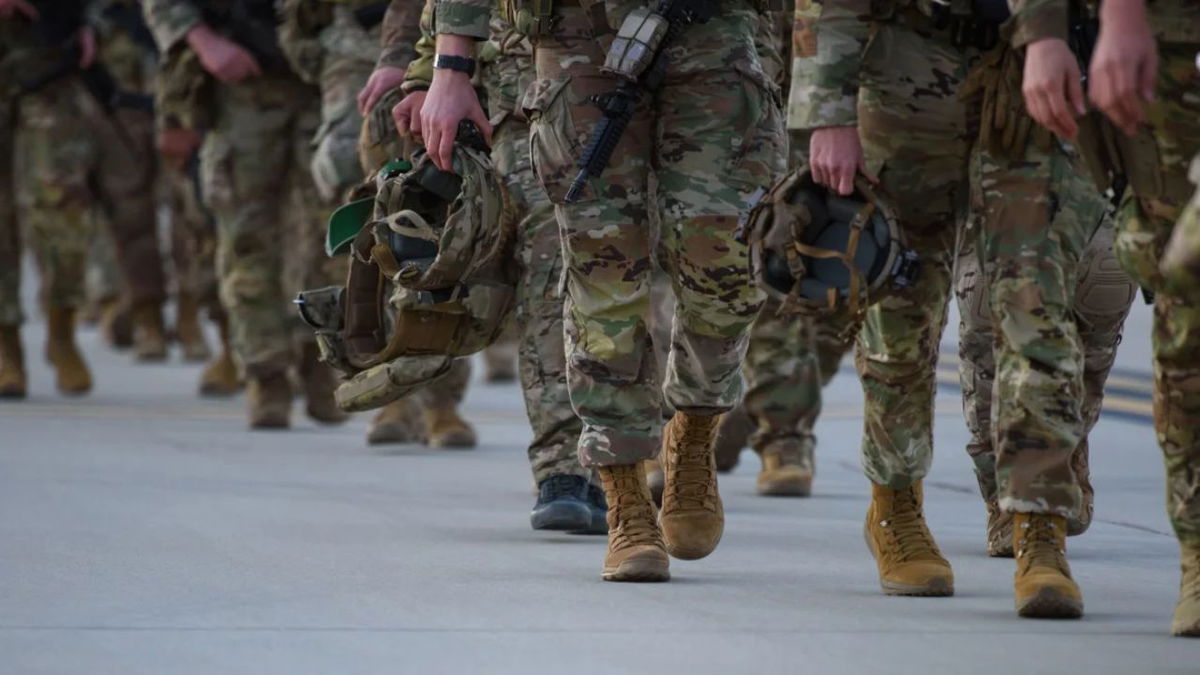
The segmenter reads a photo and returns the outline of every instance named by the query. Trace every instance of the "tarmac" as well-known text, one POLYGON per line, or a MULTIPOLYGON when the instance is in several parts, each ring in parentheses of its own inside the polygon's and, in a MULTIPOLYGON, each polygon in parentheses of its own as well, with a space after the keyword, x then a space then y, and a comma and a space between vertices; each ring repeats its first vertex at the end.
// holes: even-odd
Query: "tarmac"
POLYGON ((670 584, 613 584, 599 580, 604 538, 534 532, 527 521, 534 498, 524 448, 530 436, 517 386, 474 384, 463 410, 479 431, 480 447, 469 451, 433 450, 418 446, 367 447, 365 414, 337 428, 313 426, 298 407, 291 432, 247 432, 240 400, 201 400, 194 394, 198 364, 136 365, 103 347, 94 330, 81 336, 98 383, 91 397, 59 397, 41 357, 42 325, 34 322, 24 336, 33 374, 29 400, 0 403, 0 674, 382 673, 425 674, 812 673, 1200 673, 1200 641, 1167 636, 1178 584, 1177 548, 1164 511, 1162 462, 1149 420, 1149 311, 1139 306, 1129 324, 1108 409, 1091 437, 1097 520, 1085 535, 1069 540, 1071 567, 1085 595, 1086 615, 1079 621, 1019 620, 1012 608, 1012 562, 984 555, 984 513, 964 446, 967 439, 951 354, 943 359, 936 423, 936 458, 926 489, 928 520, 957 576, 954 598, 884 597, 861 534, 869 487, 859 468, 862 392, 846 367, 827 390, 826 410, 819 424, 818 476, 810 499, 764 498, 753 492, 758 460, 747 450, 735 472, 720 479, 728 523, 719 550, 702 562, 673 561, 670 584))

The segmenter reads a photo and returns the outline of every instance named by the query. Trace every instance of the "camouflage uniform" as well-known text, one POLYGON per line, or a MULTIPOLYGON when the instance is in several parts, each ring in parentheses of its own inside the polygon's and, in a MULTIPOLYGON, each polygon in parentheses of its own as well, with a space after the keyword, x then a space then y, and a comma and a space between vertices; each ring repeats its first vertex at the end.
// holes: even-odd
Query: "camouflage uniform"
MULTIPOLYGON (((7 181, 0 192, 0 222, 3 256, 0 267, 0 325, 13 326, 22 322, 19 293, 20 241, 16 216, 18 209, 43 277, 43 298, 48 307, 75 309, 84 302, 86 261, 99 209, 103 209, 118 232, 118 254, 124 259, 132 247, 124 246, 120 232, 144 230, 146 221, 154 222, 152 175, 144 160, 149 149, 149 138, 122 109, 110 116, 73 76, 61 77, 32 92, 18 96, 18 78, 43 72, 64 57, 61 52, 43 47, 35 30, 19 18, 0 24, 0 89, 7 92, 0 107, 0 152, 8 168, 2 172, 7 181)), ((56 19, 66 17, 70 10, 58 5, 56 19)), ((161 294, 161 268, 157 289, 148 294, 161 294)))
MULTIPOLYGON (((129 185, 105 214, 112 237, 118 274, 128 292, 126 300, 132 307, 159 307, 167 300, 166 283, 156 219, 157 204, 155 186, 158 176, 157 152, 154 143, 155 120, 152 111, 118 107, 114 114, 122 128, 111 142, 129 147, 136 167, 129 179, 129 185)), ((99 44, 98 58, 112 74, 119 88, 125 92, 146 95, 151 93, 155 68, 153 48, 129 32, 131 27, 119 23, 112 18, 119 12, 140 13, 136 3, 129 0, 105 0, 91 4, 93 20, 97 28, 99 44)))
MULTIPOLYGON (((572 409, 567 384, 563 332, 563 301, 559 288, 563 264, 554 207, 534 173, 529 152, 529 123, 518 102, 535 78, 531 45, 496 12, 490 17, 489 38, 480 51, 480 80, 486 91, 489 118, 493 126, 492 160, 499 175, 503 178, 518 214, 516 250, 520 266, 517 312, 519 375, 533 437, 527 449, 535 484, 557 474, 590 477, 592 472, 579 463, 576 447, 583 425, 572 409)), ((422 58, 411 65, 406 88, 431 76, 432 36, 417 45, 422 58)))
MULTIPOLYGON (((206 133, 200 156, 204 198, 218 225, 217 258, 222 300, 229 315, 232 343, 244 369, 253 378, 277 377, 294 362, 293 337, 312 341, 311 331, 303 330, 288 302, 296 290, 322 285, 341 277, 336 262, 325 258, 322 245, 329 203, 318 198, 309 169, 312 155, 311 142, 320 127, 319 92, 298 80, 283 63, 262 63, 264 75, 238 84, 212 84, 213 127, 206 133)), ((204 2, 188 0, 148 0, 143 4, 146 18, 164 55, 187 46, 183 40, 188 31, 203 20, 204 2)))
MULTIPOLYGON (((605 46, 597 41, 599 13, 564 4, 556 9, 557 23, 534 43, 538 82, 524 100, 532 120, 531 152, 535 170, 556 207, 565 262, 567 368, 572 404, 584 423, 578 454, 585 465, 629 465, 655 455, 661 442, 662 404, 647 327, 653 242, 648 211, 658 209, 662 219, 661 242, 677 300, 665 388, 666 402, 680 412, 718 414, 736 404, 742 388, 739 368, 745 349, 747 331, 760 306, 762 297, 749 278, 747 250, 732 238, 747 196, 782 169, 777 90, 764 73, 753 43, 759 16, 747 3, 728 2, 715 19, 684 31, 655 108, 636 113, 602 177, 592 180, 579 203, 563 201, 580 151, 600 115, 588 97, 613 88, 614 79, 599 72, 605 46), (656 204, 647 189, 650 170, 657 178, 656 204)), ((439 31, 478 36, 477 1, 439 2, 439 31)), ((639 2, 605 2, 607 24, 614 27, 639 2)))
MULTIPOLYGON (((1106 218, 1087 246, 1078 265, 1073 311, 1083 349, 1083 396, 1080 402, 1084 435, 1072 456, 1072 466, 1084 494, 1084 506, 1088 511, 1080 514, 1081 524, 1088 523, 1091 515, 1090 487, 1088 464, 1088 434, 1099 418, 1106 378, 1114 362, 1125 318, 1136 295, 1137 288, 1121 269, 1112 249, 1114 230, 1113 222, 1106 218)), ((973 461, 984 501, 997 499, 996 455, 993 443, 991 418, 995 369, 993 326, 986 280, 995 277, 995 272, 981 276, 978 255, 974 246, 961 246, 956 271, 956 293, 960 315, 959 336, 960 374, 965 418, 971 436, 966 448, 973 461)), ((1079 185, 1089 192, 1091 186, 1079 185)), ((1074 183, 1074 177, 1063 182, 1074 183)))
MULTIPOLYGON (((879 178, 886 193, 905 197, 896 202, 908 244, 921 258, 921 272, 914 286, 869 308, 857 339, 856 363, 865 393, 862 461, 869 480, 899 491, 917 483, 928 471, 932 455, 932 417, 938 344, 945 323, 960 206, 966 197, 968 158, 974 137, 965 106, 956 96, 976 49, 952 45, 948 31, 940 31, 914 7, 901 9, 892 19, 873 24, 869 2, 825 2, 814 32, 818 50, 810 69, 794 71, 789 126, 805 129, 857 125, 869 167, 879 178)), ((847 317, 837 316, 827 319, 841 326, 847 317)))
MULTIPOLYGON (((822 405, 821 389, 834 377, 847 348, 836 324, 802 316, 779 316, 779 305, 769 297, 751 329, 744 369, 747 385, 743 406, 757 427, 750 440, 751 445, 759 454, 774 444, 797 443, 811 471, 815 444, 813 429, 822 405)), ((762 41, 759 47, 769 76, 782 87, 786 99, 792 90, 793 76, 803 82, 815 51, 811 23, 819 11, 809 0, 800 0, 790 12, 789 1, 780 16, 765 15, 763 35, 772 38, 762 41)), ((805 129, 789 129, 789 166, 806 163, 809 135, 805 129)))

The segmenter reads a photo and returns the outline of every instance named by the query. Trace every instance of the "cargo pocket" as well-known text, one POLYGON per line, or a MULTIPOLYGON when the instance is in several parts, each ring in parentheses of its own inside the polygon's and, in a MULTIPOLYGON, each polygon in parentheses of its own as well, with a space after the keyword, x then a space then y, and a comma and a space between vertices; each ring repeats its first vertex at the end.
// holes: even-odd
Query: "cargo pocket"
POLYGON ((745 132, 731 154, 726 175, 733 179, 752 185, 765 186, 786 170, 786 144, 782 142, 784 135, 781 95, 779 87, 769 80, 763 72, 749 63, 739 62, 734 65, 740 81, 742 100, 739 113, 730 116, 730 125, 735 124, 745 132))
MULTIPOLYGON (((563 203, 567 191, 578 170, 578 159, 582 152, 583 145, 572 114, 568 91, 570 75, 557 80, 543 79, 527 93, 523 106, 526 116, 530 121, 529 154, 534 173, 552 201, 557 204, 563 203)), ((581 201, 595 199, 595 192, 589 184, 584 190, 581 201)))

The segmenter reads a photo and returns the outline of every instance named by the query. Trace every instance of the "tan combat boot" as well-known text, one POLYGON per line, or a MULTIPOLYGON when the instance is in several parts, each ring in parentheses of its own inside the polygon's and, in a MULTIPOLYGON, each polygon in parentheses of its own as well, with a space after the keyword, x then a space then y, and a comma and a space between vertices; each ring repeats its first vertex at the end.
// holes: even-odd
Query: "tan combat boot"
POLYGON ((743 406, 739 405, 724 416, 719 424, 715 446, 715 454, 717 470, 721 473, 731 472, 738 464, 741 452, 748 444, 750 438, 756 429, 755 423, 746 412, 743 406))
POLYGON ((301 362, 299 370, 302 377, 306 402, 306 412, 310 418, 320 423, 334 425, 344 423, 350 416, 338 407, 334 395, 339 382, 332 368, 319 360, 319 349, 315 343, 307 342, 303 345, 301 362))
POLYGON ((184 360, 191 362, 200 362, 207 361, 211 356, 211 351, 205 338, 200 321, 200 307, 194 295, 180 292, 177 299, 175 330, 175 337, 182 350, 184 360))
POLYGON ((75 341, 74 309, 64 308, 50 308, 47 313, 48 329, 46 352, 48 360, 56 368, 56 382, 59 392, 69 395, 83 395, 92 389, 92 377, 75 341))
POLYGON ((661 507, 665 477, 662 464, 658 456, 650 459, 644 460, 643 465, 646 481, 653 500, 657 507, 661 507))
POLYGON ((664 469, 664 486, 660 519, 667 550, 674 557, 685 560, 700 559, 710 554, 717 546, 723 533, 724 522, 723 507, 718 491, 713 447, 720 415, 704 416, 678 412, 665 427, 661 459, 664 469))
POLYGON ((0 326, 0 398, 25 398, 27 389, 27 376, 25 370, 23 347, 21 342, 19 326, 0 326))
POLYGON ((895 490, 872 483, 872 498, 864 527, 864 535, 868 546, 877 563, 881 587, 887 595, 922 596, 953 596, 953 574, 949 563, 941 554, 925 522, 922 511, 923 489, 920 480, 907 489, 895 490))
POLYGON ((607 503, 608 547, 601 578, 607 581, 652 582, 669 580, 669 558, 664 547, 663 536, 656 521, 655 509, 644 479, 644 468, 637 464, 599 467, 598 471, 607 503))
POLYGON ((431 404, 423 409, 427 442, 430 447, 453 449, 465 449, 474 448, 477 442, 476 435, 472 427, 460 417, 453 403, 446 402, 431 404))
POLYGON ((1012 539, 1012 514, 1003 511, 999 508, 997 500, 991 499, 986 502, 987 516, 987 527, 986 531, 987 545, 987 553, 990 557, 1007 558, 1013 557, 1012 539))
POLYGON ((371 423, 367 436, 367 442, 372 445, 387 444, 421 443, 425 442, 423 425, 418 407, 412 397, 404 397, 388 404, 381 408, 371 423))
POLYGON ((251 377, 248 382, 247 391, 248 425, 252 429, 287 429, 290 425, 290 415, 292 403, 292 388, 287 374, 282 372, 259 377, 251 377))
POLYGON ((1019 616, 1038 618, 1079 618, 1083 611, 1083 602, 1080 590, 1071 577, 1065 554, 1066 521, 1064 517, 1045 514, 1013 513, 1013 545, 1017 566, 1014 582, 1015 590, 1015 606, 1019 616))
POLYGON ((1200 546, 1181 546, 1181 572, 1180 597, 1174 613, 1171 630, 1172 634, 1176 636, 1200 637, 1200 546))
POLYGON ((234 359, 229 337, 227 320, 219 315, 213 318, 217 326, 221 344, 220 352, 206 367, 203 371, 200 379, 199 392, 201 396, 210 397, 228 397, 237 394, 242 388, 242 382, 234 359))
POLYGON ((773 496, 793 496, 806 497, 811 494, 811 487, 814 474, 814 465, 811 445, 798 438, 782 438, 768 443, 761 453, 762 468, 757 478, 757 490, 760 495, 773 496))
POLYGON ((1078 518, 1069 518, 1067 524, 1067 536, 1076 536, 1084 533, 1090 526, 1094 511, 1094 489, 1090 481, 1089 454, 1089 446, 1088 441, 1085 437, 1071 456, 1070 464, 1081 490, 1082 496, 1082 503, 1078 518))
POLYGON ((133 338, 134 355, 136 360, 142 362, 156 362, 165 360, 167 356, 167 342, 161 305, 156 302, 144 302, 134 307, 132 314, 133 338))

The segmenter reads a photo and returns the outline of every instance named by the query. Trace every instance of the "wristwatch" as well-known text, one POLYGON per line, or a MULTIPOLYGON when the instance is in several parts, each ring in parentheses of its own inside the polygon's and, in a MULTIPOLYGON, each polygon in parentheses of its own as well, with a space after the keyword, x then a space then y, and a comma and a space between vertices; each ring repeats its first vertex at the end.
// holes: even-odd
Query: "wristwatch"
POLYGON ((472 58, 453 55, 437 54, 434 59, 433 67, 436 69, 446 69, 466 73, 469 77, 474 75, 476 67, 476 61, 472 58))

